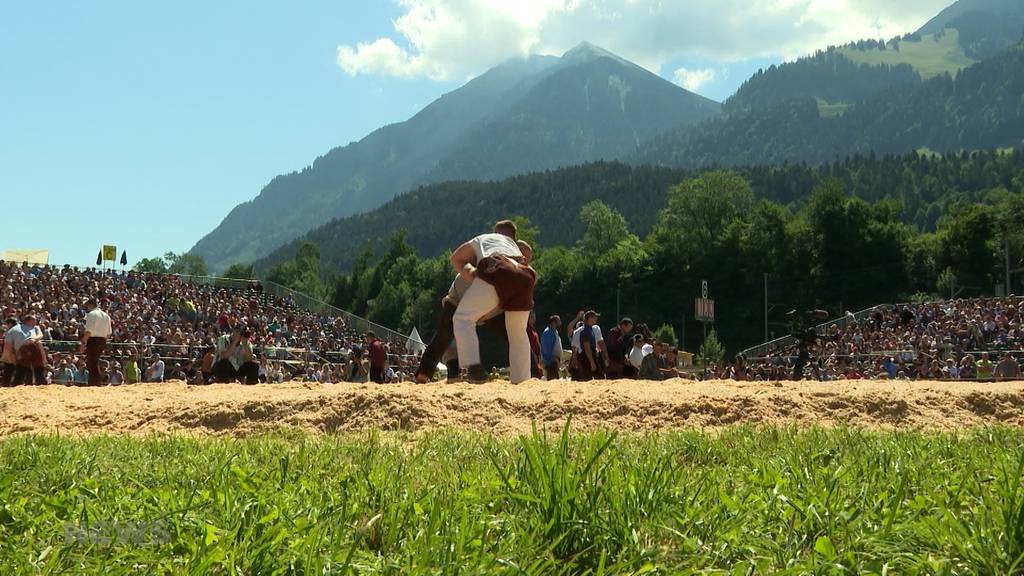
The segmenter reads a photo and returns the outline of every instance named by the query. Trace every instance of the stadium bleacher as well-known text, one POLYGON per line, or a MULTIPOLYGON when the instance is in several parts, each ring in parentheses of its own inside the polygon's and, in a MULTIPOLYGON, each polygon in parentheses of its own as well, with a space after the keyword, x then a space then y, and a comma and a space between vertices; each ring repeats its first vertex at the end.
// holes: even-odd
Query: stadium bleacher
POLYGON ((354 352, 359 353, 365 330, 372 329, 385 341, 396 374, 408 374, 415 359, 406 349, 406 337, 276 285, 269 290, 265 282, 81 269, 69 266, 22 265, 0 262, 0 316, 7 318, 34 312, 44 333, 51 378, 62 365, 79 374, 85 363, 77 348, 85 312, 81 306, 89 296, 98 297, 113 320, 114 332, 107 346, 110 366, 124 369, 131 363, 143 379, 148 367, 160 360, 165 364, 166 378, 195 378, 204 353, 224 330, 237 325, 244 326, 251 334, 252 346, 263 361, 263 372, 284 371, 287 377, 309 378, 329 371, 332 379, 341 379, 354 352))
MULTIPOLYGON (((823 324, 817 328, 819 339, 807 376, 824 380, 847 378, 918 379, 953 380, 963 379, 982 380, 1019 378, 1024 354, 1024 299, 1015 295, 1002 298, 959 299, 934 302, 882 305, 823 324)), ((743 369, 749 379, 777 380, 790 378, 798 350, 793 339, 783 338, 746 351, 743 369)))

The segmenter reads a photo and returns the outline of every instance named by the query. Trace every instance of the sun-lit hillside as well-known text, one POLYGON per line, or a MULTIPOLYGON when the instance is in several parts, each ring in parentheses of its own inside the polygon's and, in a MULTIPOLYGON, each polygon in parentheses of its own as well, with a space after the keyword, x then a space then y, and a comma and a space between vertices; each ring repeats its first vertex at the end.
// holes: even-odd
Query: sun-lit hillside
POLYGON ((888 43, 885 49, 860 49, 854 46, 841 47, 837 51, 852 61, 859 64, 874 65, 890 65, 909 64, 925 79, 947 73, 954 74, 960 70, 977 62, 967 56, 960 42, 959 32, 951 27, 943 32, 923 37, 919 41, 909 40, 888 43))

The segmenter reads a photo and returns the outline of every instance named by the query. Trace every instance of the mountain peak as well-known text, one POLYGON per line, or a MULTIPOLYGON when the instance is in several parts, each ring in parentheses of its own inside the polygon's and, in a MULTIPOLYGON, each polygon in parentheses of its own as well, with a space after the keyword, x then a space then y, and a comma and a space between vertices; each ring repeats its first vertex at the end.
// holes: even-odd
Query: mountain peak
POLYGON ((587 61, 602 58, 609 58, 625 64, 631 64, 626 60, 610 52, 587 41, 583 41, 562 55, 562 61, 587 61))

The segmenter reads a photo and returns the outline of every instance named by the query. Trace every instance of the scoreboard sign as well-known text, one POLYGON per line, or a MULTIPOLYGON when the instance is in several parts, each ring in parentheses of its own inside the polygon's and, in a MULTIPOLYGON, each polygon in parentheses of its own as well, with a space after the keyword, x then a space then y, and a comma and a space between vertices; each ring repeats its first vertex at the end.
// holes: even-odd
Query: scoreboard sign
POLYGON ((706 298, 697 298, 695 301, 695 319, 701 322, 713 323, 715 312, 714 300, 706 298))

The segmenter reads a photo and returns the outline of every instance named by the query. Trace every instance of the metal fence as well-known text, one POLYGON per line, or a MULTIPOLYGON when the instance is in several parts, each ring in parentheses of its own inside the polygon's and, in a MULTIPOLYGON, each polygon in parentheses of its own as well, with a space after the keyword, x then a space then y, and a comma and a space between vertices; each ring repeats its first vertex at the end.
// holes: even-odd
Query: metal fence
MULTIPOLYGON (((938 300, 930 302, 887 304, 879 304, 860 311, 852 315, 846 315, 816 326, 815 330, 821 336, 827 336, 835 326, 846 329, 850 322, 860 322, 879 309, 891 309, 903 306, 918 306, 924 304, 942 304, 950 300, 938 300)), ((791 336, 785 336, 747 349, 741 352, 748 359, 763 358, 769 353, 796 345, 797 341, 791 336)), ((878 352, 884 354, 892 355, 894 354, 878 352)))
MULTIPOLYGON (((827 336, 835 326, 845 330, 851 322, 859 322, 880 308, 889 308, 889 304, 880 304, 855 313, 851 315, 847 314, 816 326, 815 330, 819 336, 827 336)), ((762 358, 774 351, 788 348, 797 344, 797 339, 790 335, 789 335, 743 350, 742 354, 748 359, 762 358)))

